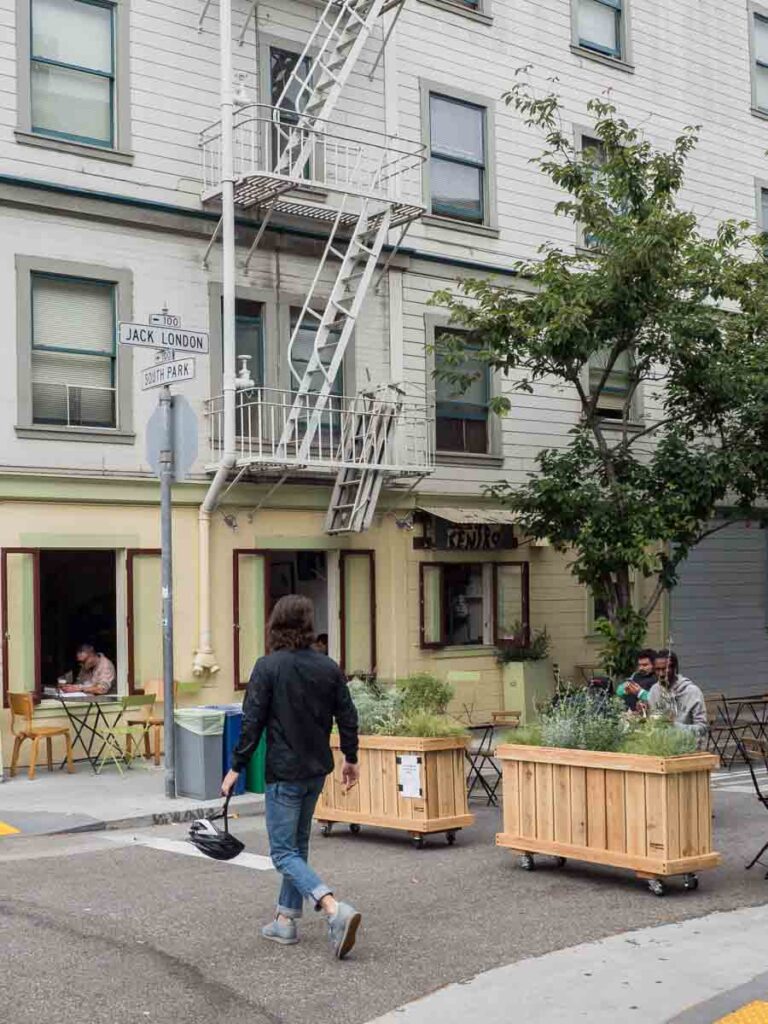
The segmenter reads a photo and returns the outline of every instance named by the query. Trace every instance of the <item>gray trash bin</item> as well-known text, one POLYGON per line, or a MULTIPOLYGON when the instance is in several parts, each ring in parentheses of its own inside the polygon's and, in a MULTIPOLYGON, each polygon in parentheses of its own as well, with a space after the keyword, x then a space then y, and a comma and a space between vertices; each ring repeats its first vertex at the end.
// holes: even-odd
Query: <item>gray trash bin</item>
POLYGON ((174 721, 176 792, 178 796, 188 796, 212 801, 219 795, 222 778, 222 747, 225 716, 223 712, 200 707, 175 710, 174 721))

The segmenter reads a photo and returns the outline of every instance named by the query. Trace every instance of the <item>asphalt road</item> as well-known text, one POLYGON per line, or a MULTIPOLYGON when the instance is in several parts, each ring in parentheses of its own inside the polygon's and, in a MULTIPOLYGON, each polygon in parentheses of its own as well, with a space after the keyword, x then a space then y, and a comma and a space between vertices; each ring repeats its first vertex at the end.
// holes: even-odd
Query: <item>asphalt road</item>
MULTIPOLYGON (((419 852, 403 836, 371 830, 355 837, 340 829, 327 839, 316 838, 313 860, 320 872, 365 913, 354 957, 340 964, 330 957, 321 920, 308 913, 298 947, 278 947, 261 941, 257 930, 271 915, 278 882, 274 872, 220 864, 142 845, 125 832, 64 837, 10 837, 0 841, 0 1019, 6 1024, 30 1024, 52 1019, 58 1024, 174 1024, 178 1022, 247 1024, 362 1024, 407 1001, 493 967, 620 932, 722 910, 768 902, 768 885, 759 869, 748 873, 742 867, 764 840, 768 817, 749 795, 719 792, 716 796, 716 843, 725 856, 725 866, 702 876, 698 892, 684 892, 678 885, 663 900, 650 895, 639 881, 623 873, 570 863, 561 870, 544 857, 533 874, 519 870, 512 855, 493 846, 499 812, 476 805, 478 821, 451 849, 439 838, 419 852)), ((268 853, 263 819, 242 819, 235 826, 251 854, 268 853)), ((183 840, 185 825, 143 831, 139 838, 183 840)))

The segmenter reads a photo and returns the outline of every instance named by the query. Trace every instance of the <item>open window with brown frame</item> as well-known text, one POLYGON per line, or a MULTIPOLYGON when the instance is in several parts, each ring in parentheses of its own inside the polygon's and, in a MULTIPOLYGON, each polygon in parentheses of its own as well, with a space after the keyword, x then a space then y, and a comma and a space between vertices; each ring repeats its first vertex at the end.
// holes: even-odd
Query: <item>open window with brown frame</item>
POLYGON ((59 678, 75 679, 79 670, 76 655, 79 644, 89 643, 113 662, 117 662, 117 570, 116 551, 109 549, 50 549, 11 547, 3 549, 0 561, 0 592, 3 664, 2 673, 3 703, 6 707, 9 692, 31 693, 36 701, 42 699, 44 687, 55 686, 59 678))
POLYGON ((486 645, 499 642, 521 632, 527 637, 529 632, 529 562, 421 562, 420 567, 420 643, 422 648, 439 648, 450 646, 486 645))

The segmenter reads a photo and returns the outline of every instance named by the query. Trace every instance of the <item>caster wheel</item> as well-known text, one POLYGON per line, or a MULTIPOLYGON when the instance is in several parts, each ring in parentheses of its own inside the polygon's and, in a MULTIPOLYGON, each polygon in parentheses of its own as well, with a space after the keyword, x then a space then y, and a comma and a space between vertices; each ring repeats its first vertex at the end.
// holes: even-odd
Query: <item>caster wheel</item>
POLYGON ((320 832, 323 837, 328 837, 331 835, 333 826, 331 822, 323 822, 320 827, 320 832))
POLYGON ((683 880, 684 890, 693 891, 697 890, 699 886, 699 882, 698 877, 693 873, 685 875, 683 880))
POLYGON ((530 854, 524 854, 520 857, 519 864, 521 868, 527 871, 531 871, 535 870, 535 862, 533 856, 530 854))
POLYGON ((663 882, 659 879, 652 879, 648 881, 649 892, 659 897, 663 897, 666 893, 666 889, 663 882))
POLYGON ((425 845, 425 840, 423 835, 419 834, 411 837, 412 845, 417 849, 423 849, 425 845))
POLYGON ((446 840, 449 846, 455 845, 456 841, 456 832, 446 832, 446 840))
POLYGON ((361 833, 361 826, 356 823, 351 823, 349 826, 349 832, 356 835, 361 833))
POLYGON ((560 856, 555 857, 555 862, 556 866, 562 868, 567 864, 567 858, 560 856))

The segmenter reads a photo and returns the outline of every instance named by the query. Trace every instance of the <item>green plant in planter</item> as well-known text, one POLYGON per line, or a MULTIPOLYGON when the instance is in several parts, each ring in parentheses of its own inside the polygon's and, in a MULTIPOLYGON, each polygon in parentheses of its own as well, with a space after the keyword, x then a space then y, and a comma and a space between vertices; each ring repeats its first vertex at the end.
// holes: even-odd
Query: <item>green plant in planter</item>
POLYGON ((425 674, 415 675, 399 681, 395 686, 386 686, 375 680, 353 679, 349 684, 349 690, 357 710, 360 733, 386 736, 441 737, 451 737, 465 734, 465 729, 447 717, 445 710, 453 694, 453 687, 431 676, 425 674))
POLYGON ((543 746, 590 750, 615 751, 619 749, 630 729, 624 713, 624 704, 619 699, 603 695, 594 695, 584 690, 562 692, 541 715, 541 742, 543 746))
POLYGON ((512 638, 499 644, 496 649, 496 661, 502 665, 512 662, 532 661, 543 660, 548 656, 551 644, 551 638, 546 627, 528 636, 528 632, 521 622, 516 622, 511 630, 512 638))
POLYGON ((625 753, 664 757, 671 757, 694 753, 698 747, 694 735, 667 722, 651 719, 633 728, 622 745, 621 750, 625 753))
POLYGON ((398 680, 395 685, 402 698, 402 713, 407 716, 417 712, 426 712, 433 715, 445 715, 448 705, 454 694, 454 688, 449 684, 429 674, 423 673, 414 675, 398 680))

